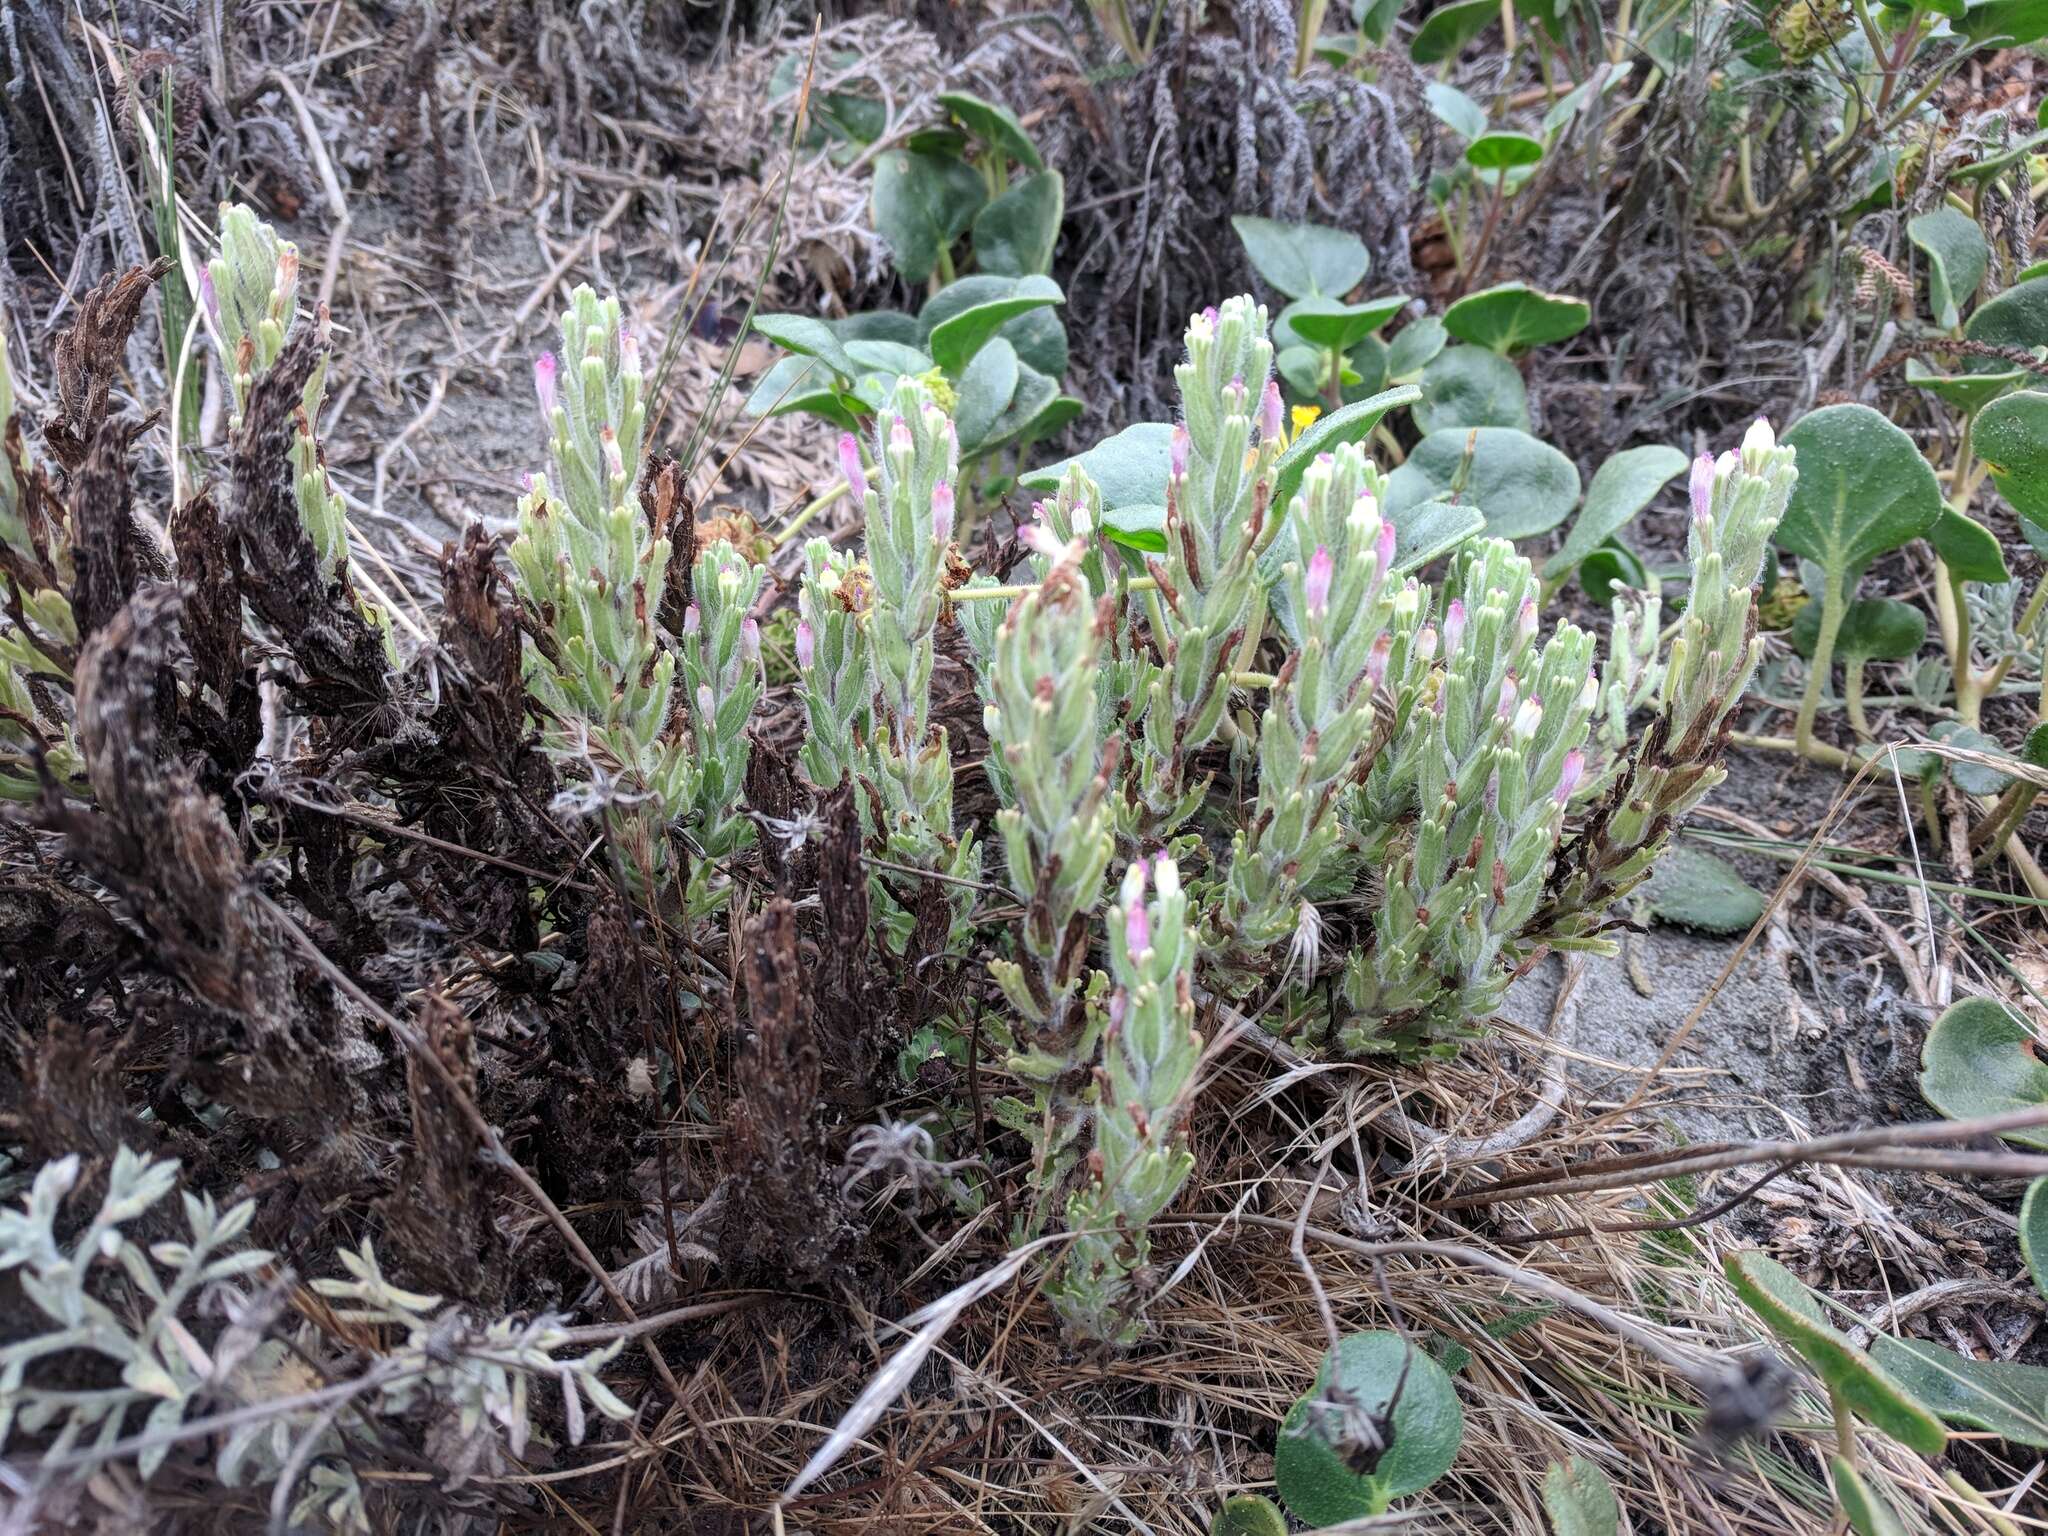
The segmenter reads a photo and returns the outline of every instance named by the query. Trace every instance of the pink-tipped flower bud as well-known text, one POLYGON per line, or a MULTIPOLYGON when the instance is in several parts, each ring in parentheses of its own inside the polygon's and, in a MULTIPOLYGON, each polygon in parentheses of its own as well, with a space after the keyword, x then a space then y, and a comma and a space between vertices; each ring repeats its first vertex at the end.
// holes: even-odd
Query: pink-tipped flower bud
POLYGON ((1725 450, 1715 459, 1715 471, 1717 478, 1733 475, 1741 466, 1741 456, 1734 450, 1725 450))
POLYGON ((534 383, 540 410, 544 421, 551 423, 557 402, 557 383, 558 365, 554 354, 550 351, 541 354, 534 362, 534 383))
POLYGON ((1537 605, 1533 597, 1524 599, 1517 613, 1516 626, 1517 642, 1525 642, 1535 635, 1538 625, 1538 612, 1537 605))
POLYGON ((1389 663, 1392 639, 1389 634, 1383 632, 1376 639, 1369 651, 1366 663, 1366 675, 1370 686, 1376 690, 1383 683, 1389 663))
POLYGON ((813 665, 815 658, 815 632, 808 621, 800 621, 796 626, 794 639, 796 656, 799 667, 807 670, 813 665))
POLYGON ((600 429, 600 442, 608 473, 615 478, 624 476, 625 468, 622 454, 615 430, 608 425, 600 429))
POLYGON ((1151 936, 1148 916, 1142 898, 1128 906, 1126 913, 1126 943, 1128 952, 1135 957, 1151 950, 1151 936))
POLYGON ((1434 626, 1426 625, 1417 633, 1414 644, 1414 654, 1419 662, 1426 665, 1432 661, 1437 654, 1438 634, 1434 626))
POLYGON ((1561 765, 1558 783, 1553 793, 1554 802, 1559 806, 1565 806, 1576 791, 1583 778, 1585 765, 1585 755, 1582 749, 1574 748, 1567 752, 1561 765))
POLYGON ((716 702, 709 685, 699 685, 696 691, 696 702, 700 715, 708 721, 715 718, 716 710, 716 702))
POLYGON ((1326 612, 1334 571, 1334 560, 1326 546, 1318 545, 1308 564, 1304 580, 1304 590, 1307 608, 1310 615, 1319 617, 1326 612))
POLYGON ((742 623, 740 634, 740 645, 743 658, 751 663, 759 660, 761 648, 761 636, 757 621, 749 615, 742 623))
POLYGON ((1442 628, 1444 647, 1446 655, 1454 654, 1458 649, 1467 621, 1465 606, 1460 598, 1453 598, 1447 606, 1442 628))
POLYGON ((701 613, 698 604, 692 602, 686 606, 684 614, 683 631, 686 636, 695 636, 701 630, 701 613))
POLYGON ((955 509, 954 493, 950 485, 942 480, 934 485, 931 498, 934 540, 942 549, 950 541, 954 525, 955 509))
POLYGON ((914 438, 904 418, 899 415, 893 418, 890 434, 889 447, 891 452, 908 454, 914 451, 914 438))
POLYGON ((1540 726, 1543 716, 1543 707, 1539 698, 1533 695, 1523 701, 1516 712, 1512 727, 1512 733, 1517 742, 1526 742, 1533 738, 1540 726))
POLYGON ((1518 682, 1511 671, 1502 682, 1497 702, 1497 718, 1504 722, 1509 721, 1514 714, 1520 698, 1518 682))
POLYGON ((852 500, 856 503, 862 503, 867 495, 868 486, 861 460, 858 442, 851 432, 841 434, 838 445, 838 457, 841 470, 848 484, 852 500))
POLYGON ((1018 535, 1020 542, 1033 552, 1055 562, 1061 559, 1066 552, 1066 547, 1049 524, 1041 520, 1032 522, 1020 529, 1018 535))
POLYGON ((220 322, 220 307, 216 287, 209 267, 202 266, 200 270, 199 284, 201 301, 209 317, 217 327, 220 322))
POLYGON ((1191 448, 1191 439, 1184 425, 1176 424, 1171 433, 1169 445, 1169 475, 1172 480, 1182 479, 1187 475, 1191 448))
POLYGON ((1689 485, 1691 509, 1696 522, 1703 525, 1709 520, 1713 490, 1716 481, 1715 462, 1711 455, 1703 453, 1693 461, 1689 485))
POLYGON ((620 344, 622 372, 631 377, 640 378, 642 374, 639 347, 637 338, 631 329, 622 327, 620 344))
POLYGON ((1261 397, 1260 425, 1262 439, 1269 441, 1284 439, 1285 421, 1282 397, 1277 381, 1268 379, 1261 397))
MULTIPOLYGON (((1382 519, 1374 550, 1378 574, 1383 578, 1390 572, 1396 552, 1397 532, 1391 520, 1382 519)), ((1375 502, 1373 515, 1377 515, 1377 507, 1375 502)))

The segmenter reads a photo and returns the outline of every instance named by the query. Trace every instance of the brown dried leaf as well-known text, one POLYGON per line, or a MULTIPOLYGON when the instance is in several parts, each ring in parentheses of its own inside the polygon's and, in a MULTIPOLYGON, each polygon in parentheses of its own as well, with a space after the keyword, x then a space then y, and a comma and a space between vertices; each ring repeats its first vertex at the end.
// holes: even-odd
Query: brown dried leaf
POLYGON ((57 409, 44 427, 45 444, 65 471, 76 471, 84 461, 107 418, 111 386, 124 365, 124 350, 151 287, 175 264, 170 257, 160 257, 147 268, 138 267, 102 280, 83 296, 73 325, 58 336, 53 347, 57 409))

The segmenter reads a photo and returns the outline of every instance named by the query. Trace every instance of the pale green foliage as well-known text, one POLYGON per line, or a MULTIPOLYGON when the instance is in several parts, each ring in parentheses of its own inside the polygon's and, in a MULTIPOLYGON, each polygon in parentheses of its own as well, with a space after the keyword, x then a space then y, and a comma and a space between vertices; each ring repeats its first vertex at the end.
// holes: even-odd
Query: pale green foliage
POLYGON ((1147 903, 1147 863, 1133 863, 1107 920, 1112 990, 1103 1037, 1102 1087, 1091 1117, 1093 1143, 1081 1185, 1068 1204, 1068 1224, 1076 1235, 1064 1269, 1049 1294, 1068 1327, 1081 1337, 1120 1343, 1134 1339, 1140 1324, 1132 1281, 1149 1260, 1149 1225, 1169 1206, 1194 1165, 1182 1123, 1194 1090, 1202 1040, 1193 1027, 1192 979, 1197 939, 1175 863, 1162 855, 1151 865, 1152 899, 1147 903))
POLYGON ((835 789, 846 775, 856 771, 863 746, 873 734, 864 619, 871 601, 872 585, 866 566, 822 539, 813 539, 805 546, 805 569, 798 593, 799 614, 795 649, 803 680, 802 694, 807 714, 807 733, 801 760, 806 776, 820 790, 835 789))
MULTIPOLYGON (((62 526, 42 529, 47 547, 40 551, 28 525, 22 486, 9 453, 0 447, 0 545, 10 546, 16 556, 14 585, 28 627, 0 615, 0 800, 28 800, 40 792, 29 749, 38 737, 46 744, 49 769, 60 778, 75 778, 84 772, 69 718, 49 719, 38 707, 29 679, 36 673, 62 675, 65 670, 49 652, 51 648, 70 649, 79 641, 69 600, 54 586, 39 585, 34 573, 68 586, 72 578, 70 551, 62 526)), ((12 437, 17 443, 23 472, 38 473, 16 419, 13 380, 6 347, 5 311, 0 311, 0 438, 12 437)))
POLYGON ((338 1255, 350 1279, 313 1281, 343 1321, 375 1329, 385 1343, 362 1375, 328 1384, 298 1358, 322 1346, 310 1328, 292 1349, 281 1332, 286 1279, 252 1297, 235 1284, 273 1268, 274 1255, 242 1244, 256 1207, 245 1201, 221 1213, 209 1197, 180 1191, 188 1240, 139 1243, 124 1231, 177 1188, 177 1162, 145 1158, 122 1146, 108 1169, 106 1191, 90 1222, 60 1241, 60 1209, 81 1173, 76 1155, 44 1165, 20 1208, 0 1209, 0 1270, 13 1271, 23 1296, 48 1325, 0 1348, 0 1449, 16 1434, 46 1436, 21 1482, 27 1507, 119 1459, 150 1479, 192 1420, 233 1412, 233 1427, 181 1443, 218 1445, 214 1471, 225 1487, 274 1482, 295 1464, 306 1469, 290 1519, 355 1533, 373 1528, 348 1458, 365 1416, 380 1435, 417 1438, 404 1415, 452 1407, 463 1439, 498 1438, 519 1457, 531 1432, 529 1391, 536 1377, 561 1398, 571 1440, 582 1440, 587 1403, 615 1421, 632 1415, 597 1375, 622 1346, 617 1342, 576 1357, 558 1353, 569 1339, 553 1317, 476 1324, 438 1298, 402 1290, 384 1278, 369 1243, 338 1255), (99 1357, 108 1385, 80 1387, 80 1355, 99 1357), (208 1317, 217 1311, 229 1320, 208 1336, 208 1317), (337 1401, 353 1405, 345 1416, 324 1410, 337 1401))
MULTIPOLYGON (((946 730, 929 720, 936 627, 948 580, 959 456, 954 424, 922 384, 905 378, 876 424, 873 485, 851 434, 841 440, 841 459, 866 532, 864 562, 847 566, 814 546, 805 576, 798 650, 807 713, 814 727, 852 728, 852 740, 838 737, 806 747, 805 769, 822 788, 851 772, 866 788, 857 798, 866 830, 882 838, 889 862, 971 881, 981 862, 971 832, 956 836, 953 823, 953 769, 946 730)), ((879 877, 872 886, 886 929, 898 948, 907 940, 914 921, 879 877)), ((971 906, 971 887, 951 886, 956 930, 971 906)))
POLYGON ((550 438, 555 479, 536 475, 519 506, 519 531, 509 551, 517 588, 549 639, 528 649, 527 685, 554 718, 549 744, 565 757, 589 763, 599 804, 619 812, 611 824, 628 842, 629 863, 649 879, 663 866, 664 828, 690 809, 692 786, 688 742, 673 709, 676 656, 657 634, 655 620, 672 550, 668 529, 655 527, 638 503, 637 489, 645 425, 644 382, 637 345, 623 325, 619 304, 580 285, 561 319, 562 359, 546 353, 535 366, 536 391, 550 438))
MULTIPOLYGON (((298 315, 299 258, 296 246, 282 240, 245 205, 221 205, 221 252, 209 262, 201 291, 212 320, 231 397, 230 430, 238 430, 254 384, 278 361, 298 315)), ((317 436, 327 368, 328 321, 323 305, 314 318, 321 353, 301 396, 301 416, 291 450, 296 498, 301 522, 313 543, 324 571, 334 574, 346 569, 349 551, 345 506, 328 479, 317 436)), ((366 607, 366 617, 379 617, 366 607)))
MULTIPOLYGON (((1754 586, 1798 475, 1792 448, 1778 446, 1768 426, 1759 420, 1746 437, 1739 453, 1725 453, 1696 479, 1688 548, 1692 577, 1690 599, 1667 658, 1656 671, 1656 716, 1623 759, 1613 808, 1595 856, 1580 861, 1547 904, 1543 937, 1553 944, 1592 945, 1606 912, 1648 875, 1677 822, 1726 776, 1720 765, 1700 762, 1740 700, 1762 653, 1753 617, 1754 586)), ((1644 642, 1641 630, 1628 637, 1639 655, 1644 642)))
POLYGON ((1185 421, 1176 429, 1167 489, 1165 582, 1150 604, 1153 628, 1164 649, 1164 662, 1149 686, 1140 796, 1157 830, 1169 831, 1193 812, 1201 789, 1189 784, 1189 758, 1214 738, 1223 720, 1233 667, 1256 645, 1266 611, 1256 563, 1279 526, 1270 506, 1277 460, 1284 445, 1278 390, 1270 377, 1273 354, 1264 307, 1242 296, 1192 320, 1187 331, 1188 360, 1176 368, 1185 421))
POLYGON ((1027 1112, 1012 1117, 1033 1143, 1037 1199, 1026 1229, 1036 1231, 1070 1161, 1082 1103, 1074 1082, 1094 1056, 1095 1015, 1077 995, 1086 959, 1088 927, 1116 844, 1110 791, 1117 750, 1104 747, 1095 705, 1100 641, 1097 613, 1081 564, 1087 546, 1080 538, 1047 552, 1052 564, 1041 583, 1013 604, 995 636, 984 682, 990 755, 1002 763, 1004 807, 997 816, 1012 887, 1025 910, 1018 930, 1019 960, 991 960, 989 969, 1019 1017, 1010 1027, 1010 1067, 1033 1091, 1027 1112))
POLYGON ((1379 515, 1380 479, 1356 444, 1310 466, 1288 512, 1304 559, 1287 563, 1283 575, 1300 642, 1269 695, 1258 733, 1258 792, 1248 823, 1232 846, 1221 930, 1249 948, 1262 949, 1287 938, 1304 919, 1296 908, 1300 890, 1313 882, 1339 839, 1337 801, 1360 761, 1371 757, 1376 733, 1374 694, 1391 660, 1397 609, 1405 626, 1412 629, 1419 605, 1414 593, 1388 590, 1395 529, 1379 515))
POLYGON ((1346 997, 1357 1013, 1340 1027, 1340 1039, 1350 1049, 1369 1049, 1380 1043, 1455 1041, 1496 1006, 1509 978, 1500 961, 1536 908, 1569 798, 1584 773, 1584 746, 1597 693, 1591 636, 1563 625, 1540 648, 1536 645, 1538 577, 1504 540, 1481 540, 1457 556, 1438 633, 1444 657, 1401 711, 1400 748, 1373 763, 1365 798, 1372 820, 1358 829, 1371 863, 1385 862, 1386 883, 1374 916, 1375 945, 1353 955, 1346 972, 1346 997))
POLYGON ((730 542, 714 541, 699 551, 691 579, 694 599, 686 613, 680 652, 693 743, 691 800, 703 851, 716 858, 729 854, 751 840, 752 824, 735 810, 743 794, 750 751, 746 728, 764 689, 759 628, 750 612, 764 581, 764 570, 748 562, 730 542))

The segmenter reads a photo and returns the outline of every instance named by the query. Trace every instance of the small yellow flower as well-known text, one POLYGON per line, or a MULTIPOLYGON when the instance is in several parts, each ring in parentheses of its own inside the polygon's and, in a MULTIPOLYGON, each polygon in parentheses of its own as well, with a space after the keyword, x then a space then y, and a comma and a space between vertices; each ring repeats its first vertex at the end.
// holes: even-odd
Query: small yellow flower
POLYGON ((1317 421, 1322 413, 1320 406, 1310 405, 1298 405, 1291 408, 1291 431, 1290 442, 1298 438, 1312 425, 1317 421))

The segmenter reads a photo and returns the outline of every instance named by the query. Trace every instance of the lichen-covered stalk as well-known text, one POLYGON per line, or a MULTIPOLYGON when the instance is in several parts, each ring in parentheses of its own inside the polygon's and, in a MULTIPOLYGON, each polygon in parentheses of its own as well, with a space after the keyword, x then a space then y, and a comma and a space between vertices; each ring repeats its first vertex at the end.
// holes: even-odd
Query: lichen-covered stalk
POLYGON ((1196 940, 1176 864, 1162 855, 1149 870, 1154 896, 1147 902, 1148 866, 1142 859, 1131 866, 1107 921, 1112 983, 1094 1110, 1090 1118, 1094 1137, 1081 1187, 1068 1202, 1067 1220, 1075 1238, 1050 1297, 1071 1331, 1080 1338, 1125 1344, 1135 1337, 1141 1325, 1138 1277, 1149 1261, 1149 1227, 1170 1205, 1193 1167, 1184 1125, 1201 1053, 1191 992, 1196 940))
POLYGON ((1165 522, 1166 556, 1152 565, 1159 584, 1149 607, 1162 663, 1150 686, 1137 788, 1154 835, 1169 832, 1194 812, 1202 787, 1190 782, 1191 759, 1221 728, 1234 671, 1257 644, 1266 611, 1256 563, 1276 531, 1271 504, 1276 462, 1285 444, 1280 394, 1270 374, 1273 353, 1263 307, 1239 296, 1194 318, 1186 333, 1189 358, 1175 369, 1184 418, 1171 439, 1165 522))
POLYGON ((1374 697, 1392 657, 1397 590, 1389 587, 1396 529, 1378 511, 1379 479, 1359 446, 1347 445, 1310 466, 1289 511, 1303 559, 1288 563, 1283 574, 1299 641, 1271 691, 1258 731, 1258 792, 1248 825, 1237 834, 1231 853, 1220 930, 1254 951, 1286 940, 1305 919, 1297 904, 1339 841, 1338 800, 1373 758, 1379 741, 1374 697))
POLYGON ((1047 535, 1049 567, 1041 583, 1016 601, 997 632, 985 678, 990 755, 1003 765, 1006 803, 997 816, 1012 887, 1023 907, 1016 960, 991 960, 990 970, 1019 1019, 1010 1026, 1009 1067, 1031 1091, 1023 1112, 1013 1116, 1033 1144, 1033 1202, 1025 1230, 1038 1231, 1073 1159, 1096 1046, 1095 1016, 1078 995, 1087 955, 1087 940, 1116 840, 1109 790, 1119 744, 1103 740, 1095 700, 1101 630, 1110 614, 1098 613, 1081 566, 1087 545, 1080 537, 1061 549, 1047 535))

